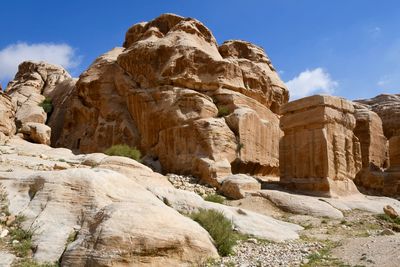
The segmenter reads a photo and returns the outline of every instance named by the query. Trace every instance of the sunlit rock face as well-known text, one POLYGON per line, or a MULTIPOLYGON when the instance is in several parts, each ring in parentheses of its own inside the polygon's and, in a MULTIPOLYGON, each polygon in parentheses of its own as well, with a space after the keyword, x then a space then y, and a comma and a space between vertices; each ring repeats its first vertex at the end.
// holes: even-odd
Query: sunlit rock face
POLYGON ((280 149, 280 159, 281 181, 291 188, 315 194, 332 196, 353 194, 357 192, 353 180, 361 167, 361 157, 360 144, 353 132, 356 123, 352 102, 336 97, 315 95, 287 103, 282 109, 281 127, 284 132, 284 136, 281 140, 280 149))
POLYGON ((123 143, 138 147, 145 156, 143 160, 147 163, 160 162, 164 172, 171 172, 195 175, 214 185, 216 177, 223 176, 236 172, 245 172, 258 175, 279 176, 279 139, 281 134, 277 112, 282 105, 288 101, 288 91, 275 70, 262 48, 247 42, 234 40, 226 42, 219 46, 209 29, 197 20, 170 14, 164 14, 152 21, 136 24, 127 31, 123 47, 116 48, 99 57, 80 77, 68 101, 69 105, 65 113, 62 131, 54 144, 83 152, 103 151, 114 144, 123 143))

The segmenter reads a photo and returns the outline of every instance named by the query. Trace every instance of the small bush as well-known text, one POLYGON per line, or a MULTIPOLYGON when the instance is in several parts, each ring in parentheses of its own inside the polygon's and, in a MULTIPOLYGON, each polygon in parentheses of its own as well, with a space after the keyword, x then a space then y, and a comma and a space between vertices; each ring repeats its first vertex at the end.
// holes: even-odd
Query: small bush
POLYGON ((140 161, 141 155, 140 151, 134 147, 130 147, 130 146, 123 144, 125 145, 119 144, 121 145, 115 145, 107 149, 104 153, 111 156, 122 156, 130 158, 135 160, 140 161))
POLYGON ((400 217, 395 218, 391 218, 389 215, 385 214, 378 214, 377 217, 378 219, 389 222, 390 223, 399 224, 400 226, 400 217))
POLYGON ((225 198, 220 195, 216 194, 210 194, 212 195, 208 195, 203 199, 210 202, 220 203, 221 204, 224 202, 225 198))
POLYGON ((195 221, 199 223, 204 229, 206 229, 214 240, 218 251, 221 256, 226 256, 232 253, 233 246, 237 243, 237 237, 233 229, 232 222, 225 218, 222 212, 220 212, 213 210, 208 210, 200 209, 197 213, 192 213, 190 217, 195 221))
POLYGON ((17 266, 22 267, 57 267, 60 265, 57 262, 53 263, 38 263, 35 261, 31 259, 21 259, 23 260, 19 261, 17 266))
POLYGON ((53 110, 52 100, 48 98, 44 98, 46 99, 44 100, 38 105, 42 107, 47 114, 50 114, 53 110))
POLYGON ((230 112, 230 110, 225 106, 218 106, 218 115, 216 116, 221 117, 227 116, 230 112))

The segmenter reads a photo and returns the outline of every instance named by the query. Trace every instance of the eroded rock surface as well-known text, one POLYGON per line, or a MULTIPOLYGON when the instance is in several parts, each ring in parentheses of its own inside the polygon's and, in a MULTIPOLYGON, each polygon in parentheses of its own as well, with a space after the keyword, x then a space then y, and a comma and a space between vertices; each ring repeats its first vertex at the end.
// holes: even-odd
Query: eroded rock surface
POLYGON ((215 186, 217 178, 241 171, 253 174, 279 176, 279 139, 281 134, 277 112, 280 106, 288 101, 288 91, 276 72, 269 59, 261 48, 247 42, 231 40, 219 46, 209 29, 197 20, 170 14, 164 14, 152 21, 134 25, 127 32, 123 47, 114 49, 101 56, 81 75, 70 98, 69 107, 65 113, 65 121, 58 139, 51 143, 82 152, 101 152, 114 144, 125 143, 139 148, 147 161, 161 163, 162 171, 185 174, 192 174, 215 186))
POLYGON ((352 102, 337 97, 316 95, 287 103, 282 109, 281 127, 285 134, 281 140, 280 153, 281 181, 291 188, 315 194, 334 196, 351 194, 358 192, 352 180, 361 168, 361 153, 358 138, 352 133, 356 124, 352 102))
MULTIPOLYGON (((58 84, 71 78, 67 71, 60 66, 50 64, 42 62, 25 61, 19 65, 17 74, 15 76, 14 80, 10 81, 6 89, 6 93, 11 97, 12 101, 16 107, 15 121, 18 131, 22 128, 24 124, 31 123, 45 124, 47 120, 48 116, 41 104, 45 99, 50 97, 58 84)), ((44 141, 48 145, 48 139, 39 139, 30 139, 36 142, 44 141)), ((27 134, 28 138, 36 134, 35 133, 34 132, 27 134)), ((24 128, 25 135, 28 128, 24 128)))
POLYGON ((355 101, 365 105, 373 111, 377 113, 381 118, 383 123, 383 127, 385 136, 389 139, 394 135, 400 130, 400 94, 382 94, 370 99, 358 100, 355 101))
POLYGON ((206 201, 197 194, 175 189, 166 177, 154 172, 149 168, 129 158, 105 155, 101 153, 74 155, 70 150, 63 148, 52 148, 45 145, 29 143, 15 136, 5 144, 0 146, 0 183, 6 192, 9 212, 26 218, 22 225, 25 230, 35 229, 33 241, 36 248, 33 254, 34 259, 40 262, 51 262, 60 260, 63 266, 81 266, 85 265, 116 266, 120 265, 133 266, 160 266, 166 263, 170 265, 191 266, 211 257, 218 257, 213 241, 207 232, 199 225, 179 212, 188 213, 202 209, 211 209, 220 211, 231 220, 239 232, 278 241, 298 238, 298 231, 302 229, 299 225, 284 222, 243 209, 231 207, 206 201))
POLYGON ((0 90, 0 144, 1 144, 11 137, 15 134, 16 129, 14 121, 15 117, 15 107, 12 102, 10 97, 2 92, 0 90))

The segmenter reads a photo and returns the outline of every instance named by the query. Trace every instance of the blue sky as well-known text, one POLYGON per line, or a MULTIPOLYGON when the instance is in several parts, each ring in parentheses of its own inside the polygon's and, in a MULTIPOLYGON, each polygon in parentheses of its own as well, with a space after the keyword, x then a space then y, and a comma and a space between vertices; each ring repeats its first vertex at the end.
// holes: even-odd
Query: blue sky
POLYGON ((392 0, 375 1, 371 0, 281 0, 277 1, 261 0, 228 0, 224 1, 210 0, 201 0, 107 1, 103 0, 89 1, 76 0, 60 1, 5 0, 1 2, 0 45, 0 81, 4 87, 15 71, 15 62, 24 59, 45 57, 65 66, 76 77, 98 56, 116 46, 121 46, 126 30, 132 25, 141 21, 147 21, 167 12, 196 18, 210 28, 219 43, 229 39, 243 39, 254 43, 263 47, 280 73, 281 78, 287 83, 295 97, 321 92, 328 93, 352 99, 372 97, 380 93, 400 93, 400 1, 392 0))

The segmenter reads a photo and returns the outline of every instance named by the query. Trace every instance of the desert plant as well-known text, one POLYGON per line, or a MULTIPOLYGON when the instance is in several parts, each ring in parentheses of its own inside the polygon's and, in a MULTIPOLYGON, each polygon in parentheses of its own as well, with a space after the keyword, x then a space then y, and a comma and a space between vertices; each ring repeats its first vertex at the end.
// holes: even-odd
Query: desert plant
POLYGON ((52 100, 50 98, 46 98, 38 105, 42 107, 47 114, 50 114, 53 110, 52 100))
POLYGON ((237 236, 233 229, 232 222, 225 217, 222 212, 217 211, 213 210, 208 210, 200 209, 199 211, 191 214, 190 217, 195 221, 199 223, 203 228, 207 230, 215 242, 216 247, 218 251, 221 256, 225 256, 231 254, 233 247, 237 241, 237 236))
POLYGON ((400 216, 395 218, 391 218, 389 215, 385 214, 378 214, 377 217, 379 219, 390 223, 399 224, 400 226, 400 216))
POLYGON ((218 106, 218 115, 216 116, 221 117, 227 116, 230 112, 230 110, 225 106, 218 106))
POLYGON ((137 149, 135 147, 131 147, 125 144, 121 144, 117 145, 114 145, 106 150, 105 151, 104 153, 111 156, 122 156, 130 158, 135 160, 140 161, 141 156, 141 152, 137 149))
POLYGON ((222 196, 217 194, 210 194, 212 195, 208 195, 203 199, 210 202, 220 203, 221 205, 224 201, 226 199, 222 196))

